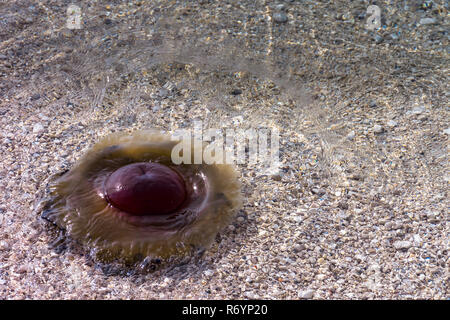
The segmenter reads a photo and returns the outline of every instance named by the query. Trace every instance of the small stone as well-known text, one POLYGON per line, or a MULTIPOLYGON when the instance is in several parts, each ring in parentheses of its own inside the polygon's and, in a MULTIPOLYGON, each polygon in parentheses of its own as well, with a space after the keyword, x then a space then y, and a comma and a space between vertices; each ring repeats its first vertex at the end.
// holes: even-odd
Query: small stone
POLYGON ((301 291, 298 293, 298 297, 301 299, 311 299, 313 297, 314 293, 315 292, 311 289, 309 289, 307 290, 301 291))
POLYGON ((4 241, 0 241, 0 251, 6 251, 10 249, 10 246, 8 242, 4 241))
POLYGON ((33 133, 38 133, 44 130, 44 128, 42 124, 38 123, 34 125, 33 128, 33 133))
POLYGON ((286 14, 282 12, 276 12, 278 13, 274 13, 273 16, 274 21, 278 23, 284 23, 288 21, 288 18, 286 14))
POLYGON ((443 130, 443 134, 450 135, 450 127, 448 128, 443 130))
POLYGON ((46 116, 41 113, 38 114, 38 115, 40 119, 41 119, 45 121, 49 120, 49 117, 46 116))
POLYGON ((232 92, 231 90, 231 94, 234 95, 238 95, 242 94, 242 90, 240 89, 234 89, 232 92))
POLYGON ((409 241, 395 241, 393 245, 395 249, 400 250, 408 250, 412 245, 413 244, 409 241))
POLYGON ((282 176, 281 173, 278 173, 271 175, 272 180, 276 181, 280 181, 282 180, 282 176))
POLYGON ((396 122, 398 121, 390 120, 387 122, 387 126, 392 128, 393 127, 397 126, 398 123, 396 122))
POLYGON ((425 106, 421 105, 423 106, 418 106, 413 108, 411 111, 411 113, 416 115, 419 114, 420 114, 425 111, 425 106))
POLYGON ((425 114, 422 114, 418 116, 418 120, 423 121, 427 120, 428 118, 429 117, 425 114))
POLYGON ((234 231, 236 229, 233 225, 229 225, 228 228, 230 231, 234 231))
POLYGON ((240 224, 241 223, 245 221, 246 220, 242 217, 238 217, 237 220, 240 224))
POLYGON ((295 253, 296 251, 297 253, 302 251, 305 250, 305 246, 302 244, 295 244, 293 248, 295 253))
POLYGON ((422 2, 421 6, 422 10, 424 10, 425 11, 433 8, 433 1, 431 0, 426 0, 422 2))
POLYGON ((343 210, 347 210, 349 207, 347 203, 348 202, 340 202, 338 205, 339 208, 343 210))
POLYGON ((310 191, 314 194, 318 194, 316 195, 321 196, 325 194, 327 192, 323 189, 319 188, 314 188, 310 191))
POLYGON ((63 29, 61 32, 61 34, 65 37, 69 38, 73 36, 73 34, 72 29, 63 29))
POLYGON ((437 20, 434 18, 424 18, 420 19, 419 23, 422 25, 424 25, 435 24, 437 20))
POLYGON ((213 275, 214 273, 214 271, 210 270, 206 270, 204 273, 204 275, 209 277, 213 275))
POLYGON ((143 261, 139 263, 138 268, 138 270, 143 271, 150 267, 151 266, 152 260, 152 258, 148 256, 143 260, 143 261))
POLYGON ((382 43, 384 40, 384 39, 380 34, 379 36, 378 34, 374 36, 374 41, 378 44, 382 43))
POLYGON ((373 128, 373 132, 378 134, 383 132, 383 127, 377 124, 377 126, 376 124, 373 128))
POLYGON ((39 93, 35 94, 34 93, 31 97, 31 101, 37 100, 41 98, 39 97, 41 97, 39 93))
POLYGON ((422 237, 421 239, 420 235, 416 234, 414 236, 413 234, 413 239, 415 244, 417 245, 421 245, 422 241, 422 237))
POLYGON ((353 130, 347 135, 347 139, 349 140, 353 140, 355 137, 355 131, 353 130))
POLYGON ((393 34, 390 34, 391 39, 393 40, 397 40, 399 38, 397 34, 395 33, 391 33, 393 34))
POLYGON ((163 98, 167 97, 169 93, 169 92, 170 91, 165 88, 161 88, 158 93, 159 96, 163 98))

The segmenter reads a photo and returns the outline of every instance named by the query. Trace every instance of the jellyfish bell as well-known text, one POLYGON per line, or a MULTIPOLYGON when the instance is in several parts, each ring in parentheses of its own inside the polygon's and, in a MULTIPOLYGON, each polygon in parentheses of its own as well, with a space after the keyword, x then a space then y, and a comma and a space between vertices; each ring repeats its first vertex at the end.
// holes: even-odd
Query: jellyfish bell
POLYGON ((156 163, 140 162, 127 165, 118 169, 111 174, 106 181, 104 193, 109 203, 121 210, 129 214, 136 215, 147 215, 168 214, 174 211, 184 202, 186 195, 186 191, 183 179, 178 173, 166 166, 156 163))
POLYGON ((174 164, 171 159, 171 150, 178 142, 169 135, 153 130, 149 131, 138 131, 131 134, 116 133, 106 137, 96 144, 67 172, 49 181, 45 203, 42 207, 42 217, 52 222, 66 231, 69 236, 98 251, 108 251, 115 257, 136 255, 162 257, 189 254, 193 248, 208 248, 219 231, 230 223, 241 203, 240 184, 235 170, 231 165, 217 164, 174 164))

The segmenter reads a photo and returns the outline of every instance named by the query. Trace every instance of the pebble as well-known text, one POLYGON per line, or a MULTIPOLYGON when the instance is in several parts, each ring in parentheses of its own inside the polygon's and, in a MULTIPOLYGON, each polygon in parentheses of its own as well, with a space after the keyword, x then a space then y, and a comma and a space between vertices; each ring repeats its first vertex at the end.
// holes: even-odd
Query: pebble
POLYGON ((327 277, 327 275, 325 274, 320 274, 316 276, 317 280, 322 281, 326 279, 327 277))
POLYGON ((420 114, 425 111, 425 106, 421 105, 423 106, 418 106, 413 108, 410 112, 410 113, 415 114, 420 114))
POLYGON ((40 99, 40 97, 41 97, 39 93, 35 94, 34 93, 31 97, 31 99, 32 101, 40 99))
POLYGON ((391 33, 393 34, 390 34, 391 39, 393 40, 397 40, 399 38, 397 34, 395 33, 391 33))
POLYGON ((373 132, 379 134, 377 133, 381 133, 383 132, 383 128, 382 126, 377 124, 377 126, 376 124, 373 128, 373 132))
POLYGON ((301 299, 311 299, 313 297, 314 293, 315 292, 311 289, 306 289, 308 290, 301 291, 298 293, 298 297, 301 299))
POLYGON ((274 21, 278 23, 284 23, 288 21, 288 19, 287 15, 282 12, 276 12, 278 13, 274 13, 273 16, 274 21))
POLYGON ((418 22, 422 25, 436 24, 434 23, 436 23, 436 19, 434 18, 423 18, 418 22))
POLYGON ((165 88, 161 88, 158 93, 159 96, 163 98, 166 98, 168 96, 169 92, 170 91, 165 88))
POLYGON ((314 188, 311 190, 313 194, 318 194, 316 195, 321 196, 325 194, 327 192, 323 189, 319 188, 314 188))
POLYGON ((409 249, 412 245, 413 244, 409 241, 395 241, 393 245, 395 249, 400 250, 405 250, 409 249))
POLYGON ((305 250, 305 246, 302 244, 295 244, 293 248, 295 252, 300 252, 304 250, 305 250))
POLYGON ((416 234, 414 235, 413 236, 414 243, 417 245, 420 245, 422 242, 422 237, 421 239, 420 235, 416 234))
POLYGON ((214 273, 214 271, 210 270, 206 270, 204 273, 205 276, 209 276, 208 277, 213 275, 214 273))
POLYGON ((51 120, 50 119, 50 118, 41 113, 37 115, 39 116, 39 118, 45 121, 51 120))
POLYGON ((33 133, 38 133, 44 130, 44 128, 42 124, 38 123, 36 123, 33 127, 33 133))
POLYGON ((379 36, 378 34, 374 36, 374 41, 378 44, 382 43, 384 40, 384 39, 380 34, 379 36))
POLYGON ((282 180, 282 176, 281 173, 277 173, 275 174, 274 174, 271 176, 272 180, 276 181, 280 181, 282 180))
POLYGON ((393 127, 397 126, 398 122, 394 120, 390 120, 387 122, 387 126, 392 128, 393 127))
POLYGON ((8 242, 4 241, 0 241, 0 251, 5 251, 10 249, 10 246, 8 242))
POLYGON ((347 139, 349 140, 353 140, 355 137, 355 131, 353 130, 347 135, 347 139))
MULTIPOLYGON (((288 123, 280 140, 283 149, 281 161, 292 164, 292 170, 278 174, 272 172, 266 173, 265 177, 258 180, 242 166, 244 187, 243 192, 246 197, 244 211, 251 220, 248 226, 243 227, 247 222, 247 216, 236 217, 235 224, 229 228, 238 230, 231 235, 224 234, 220 243, 215 243, 211 251, 205 253, 205 264, 190 261, 170 269, 163 268, 151 274, 139 275, 139 279, 146 280, 139 284, 134 282, 133 277, 105 277, 100 269, 85 263, 84 258, 75 254, 69 263, 65 255, 49 256, 45 237, 34 243, 21 231, 22 223, 27 217, 19 214, 29 205, 29 197, 22 197, 24 187, 27 194, 34 195, 36 191, 33 174, 28 178, 19 174, 19 170, 28 174, 31 170, 26 164, 38 165, 37 161, 29 161, 43 149, 49 152, 43 159, 49 165, 34 168, 35 173, 45 172, 46 168, 57 170, 63 158, 58 154, 62 150, 66 155, 72 144, 79 144, 80 137, 90 143, 98 135, 103 135, 105 131, 120 129, 122 125, 109 117, 110 112, 92 115, 92 119, 86 119, 87 129, 80 133, 76 124, 79 119, 72 119, 80 113, 74 109, 74 104, 83 103, 83 95, 73 101, 62 105, 69 113, 61 112, 62 118, 49 124, 50 119, 54 118, 53 107, 33 105, 37 102, 43 102, 44 94, 32 101, 22 114, 13 114, 18 120, 23 122, 23 127, 19 122, 17 131, 9 127, 10 113, 5 115, 5 132, 0 141, 5 141, 12 157, 0 163, 1 176, 7 175, 3 201, 8 204, 8 210, 3 213, 0 207, 0 219, 4 235, 0 242, 0 256, 7 259, 0 262, 0 271, 6 271, 0 277, 0 286, 3 290, 2 295, 14 298, 52 298, 56 297, 69 298, 78 296, 87 297, 101 293, 96 297, 111 299, 124 298, 137 299, 148 296, 193 299, 204 297, 204 292, 208 293, 212 299, 238 299, 242 298, 257 299, 259 294, 266 299, 283 299, 354 298, 404 298, 408 295, 414 299, 431 299, 435 297, 445 298, 445 267, 440 266, 445 262, 446 252, 439 241, 445 226, 445 199, 431 199, 440 192, 444 193, 438 171, 431 190, 433 195, 427 199, 427 190, 420 190, 420 186, 429 184, 423 182, 424 171, 416 166, 416 143, 426 149, 430 141, 430 152, 442 146, 450 133, 450 127, 443 121, 439 121, 431 126, 416 125, 419 116, 428 115, 430 119, 444 120, 440 117, 442 108, 432 108, 426 103, 405 105, 400 102, 391 104, 390 97, 380 97, 379 106, 373 100, 367 108, 370 112, 368 119, 343 123, 348 126, 353 122, 355 126, 348 127, 343 133, 344 142, 352 148, 360 147, 359 143, 365 144, 357 154, 343 153, 342 164, 337 170, 353 169, 349 174, 355 176, 364 162, 371 165, 360 169, 367 171, 367 179, 343 179, 346 184, 342 183, 340 178, 329 181, 327 176, 322 178, 322 168, 327 169, 328 164, 322 164, 320 156, 317 160, 317 165, 309 165, 310 153, 316 141, 311 139, 309 134, 302 136, 298 129, 302 124, 300 119, 281 119, 284 114, 284 106, 276 109, 280 112, 280 124, 275 116, 267 117, 266 122, 281 126, 288 123), (377 123, 389 133, 386 137, 386 152, 393 151, 405 144, 406 150, 402 159, 405 163, 404 168, 389 170, 388 181, 383 177, 376 177, 378 162, 372 166, 371 159, 378 160, 379 151, 374 149, 372 154, 364 154, 364 147, 372 148, 372 138, 364 139, 363 131, 374 136, 374 127, 377 123), (25 142, 26 134, 36 130, 48 133, 60 139, 54 151, 52 143, 56 143, 57 139, 47 146, 47 140, 30 141, 30 149, 25 142), (5 273, 9 269, 15 270, 18 266, 17 261, 24 262, 27 252, 34 257, 28 268, 22 267, 18 269, 26 275, 26 281, 19 281, 13 273, 9 275, 5 273), (317 196, 313 196, 304 191, 311 186, 318 193, 321 187, 332 200, 315 201, 317 196), (385 182, 392 182, 392 188, 385 187, 375 198, 369 193, 370 189, 387 186, 385 182), (311 174, 319 172, 320 182, 313 180, 311 184, 304 184, 311 174), (242 255, 249 257, 258 257, 255 263, 242 263, 242 255), (412 115, 411 109, 421 105, 425 106, 419 115, 412 115), (420 214, 418 218, 414 215, 402 217, 404 211, 420 214), (406 175, 409 183, 404 193, 402 188, 406 175), (392 192, 397 189, 403 191, 395 198, 392 192), (402 118, 407 110, 413 119, 402 118), (423 207, 434 211, 426 216, 427 212, 423 213, 423 207), (102 293, 100 286, 108 287, 108 293, 102 293), (45 275, 45 284, 40 283, 40 275, 45 275), (168 275, 181 281, 171 281, 164 275, 168 275), (160 292, 159 284, 166 284, 164 291, 160 292), (366 282, 371 284, 368 289, 360 285, 366 282), (273 194, 277 194, 277 202, 272 201, 273 194), (107 122, 108 126, 100 126, 106 118, 107 122), (25 145, 23 150, 16 148, 20 144, 25 145), (406 253, 396 249, 410 249, 406 253), (318 207, 310 209, 311 202, 318 207), (72 292, 64 290, 71 286, 72 292), (359 140, 357 145, 353 145, 355 140, 359 140), (424 281, 418 284, 417 278, 424 281), (433 136, 435 129, 438 136, 433 136), (426 130, 423 136, 421 129, 426 130), (55 161, 50 161, 55 155, 55 161), (384 219, 382 224, 378 219, 384 219), (404 282, 407 277, 410 282, 404 282), (347 160, 345 156, 352 156, 347 160), (295 211, 298 207, 302 211, 295 211), (291 219, 284 219, 287 215, 291 219), (322 253, 319 246, 323 246, 322 253), (239 270, 240 276, 236 277, 239 270), (292 145, 286 142, 292 141, 292 145), (275 221, 277 225, 272 227, 275 221), (376 261, 379 265, 373 265, 376 261), (365 267, 369 267, 366 273, 365 267), (290 259, 284 257, 289 255, 290 259), (336 188, 342 191, 337 192, 336 188), (300 173, 298 168, 302 168, 300 173)), ((179 96, 174 95, 172 103, 175 107, 160 105, 159 87, 148 87, 148 94, 156 101, 147 101, 150 111, 161 113, 150 119, 139 117, 144 128, 150 125, 162 126, 168 129, 168 115, 177 121, 183 121, 184 116, 203 116, 203 92, 210 93, 208 88, 215 88, 214 84, 206 86, 205 90, 198 90, 200 98, 197 102, 192 102, 192 110, 178 108, 179 96)), ((385 22, 390 27, 375 37, 376 32, 369 34, 372 50, 381 50, 390 43, 396 45, 401 52, 405 44, 412 47, 418 43, 409 42, 411 36, 419 35, 419 39, 427 44, 427 35, 413 32, 407 33, 400 24, 414 22, 402 19, 401 14, 405 14, 408 20, 408 11, 398 10, 396 20, 398 26, 385 22), (399 40, 394 41, 395 36, 394 32, 402 30, 402 33, 397 33, 399 40)), ((317 10, 316 6, 307 4, 303 6, 301 15, 298 15, 296 6, 289 9, 295 11, 293 17, 286 11, 289 7, 288 0, 285 0, 286 8, 276 5, 279 1, 273 2, 272 22, 282 28, 294 23, 300 30, 312 26, 306 18, 313 17, 306 11, 317 10), (282 19, 277 22, 277 16, 282 19)), ((367 19, 365 10, 367 7, 350 8, 337 6, 337 11, 344 12, 349 11, 350 15, 341 15, 342 20, 351 20, 351 15, 356 15, 360 20, 367 19)), ((252 18, 248 23, 249 30, 256 26, 255 33, 259 35, 259 18, 264 19, 265 5, 252 12, 252 18), (254 19, 257 25, 252 25, 254 19)), ((225 95, 241 85, 244 92, 253 93, 253 88, 248 89, 246 82, 233 81, 220 88, 225 95)), ((427 49, 442 48, 438 44, 441 39, 446 40, 447 35, 430 25, 422 26, 423 30, 430 29, 430 34, 436 32, 437 41, 432 43, 427 49)), ((232 118, 236 126, 253 126, 253 116, 248 119, 242 115, 232 118)), ((319 97, 328 102, 328 96, 334 101, 334 88, 327 87, 324 80, 324 91, 319 97)), ((13 55, 8 52, 9 44, 6 45, 0 56, 0 64, 6 62, 13 55)), ((116 19, 117 12, 128 13, 124 7, 119 8, 104 23, 111 25, 117 24, 112 19, 116 19)), ((291 33, 280 39, 274 34, 274 45, 277 40, 298 40, 298 34, 291 33)), ((167 69, 164 62, 161 68, 149 68, 151 78, 156 79, 156 74, 167 69)), ((123 27, 133 33, 134 27, 125 20, 126 17, 118 17, 123 27)), ((360 103, 366 106, 366 99, 373 94, 361 93, 361 99, 355 100, 354 104, 360 103)), ((329 156, 330 164, 334 165, 334 160, 341 162, 338 152, 329 156)), ((161 91, 161 96, 172 97, 172 90, 167 87, 161 91)), ((102 30, 97 34, 90 31, 88 42, 103 35, 102 30)), ((253 47, 253 36, 249 35, 250 45, 242 48, 242 54, 253 47)), ((38 88, 26 95, 28 102, 33 95, 46 89, 38 88)), ((199 83, 194 82, 185 91, 187 97, 199 83)), ((342 27, 348 25, 340 22, 336 27, 336 34, 342 34, 342 27)), ((123 111, 119 103, 111 105, 111 111, 123 111)), ((334 53, 328 46, 329 50, 324 57, 317 57, 316 63, 334 53)), ((118 96, 127 95, 133 87, 117 92, 118 96)), ((220 120, 222 115, 218 115, 213 118, 204 118, 205 122, 220 120)), ((170 74, 167 78, 178 79, 178 71, 170 74)), ((202 1, 210 10, 214 2, 210 1, 202 1)), ((324 36, 320 27, 316 36, 320 40, 324 36)), ((25 37, 32 33, 28 29, 20 31, 25 37)), ((341 112, 331 116, 331 120, 340 119, 341 112)), ((218 72, 213 64, 206 71, 218 72)), ((155 267, 148 258, 148 271, 155 267)), ((225 122, 235 112, 226 112, 225 122)), ((67 35, 77 35, 75 31, 68 31, 67 35)), ((345 118, 353 115, 344 110, 345 118)), ((330 14, 324 16, 324 22, 328 21, 330 14)), ((360 118, 366 118, 362 112, 357 114, 360 118)), ((210 65, 210 59, 206 56, 205 62, 210 65)), ((272 97, 269 97, 268 106, 272 104, 272 97)), ((226 25, 226 22, 218 21, 219 25, 226 25)), ((394 65, 393 61, 387 61, 387 65, 394 65)), ((11 46, 11 52, 15 53, 15 47, 11 46)), ((286 58, 291 51, 287 47, 286 58)), ((267 26, 261 23, 262 31, 267 26)), ((40 43, 42 39, 38 38, 34 41, 40 43)), ((352 45, 344 41, 343 46, 352 45)), ((418 16, 416 23, 424 16, 418 16)), ((254 120, 258 120, 263 110, 261 112, 254 120)), ((162 13, 155 10, 156 16, 162 13)), ((274 74, 266 73, 267 78, 274 74)), ((435 17, 440 24, 441 18, 435 17)), ((33 51, 29 56, 34 59, 33 51)), ((9 34, 9 22, 6 30, 9 34)), ((411 97, 411 101, 415 101, 416 97, 411 97)), ((319 13, 317 19, 323 18, 319 13)), ((111 26, 101 25, 107 29, 111 26)), ((119 51, 118 58, 123 57, 119 51)), ((421 73, 420 66, 416 72, 421 73)), ((145 11, 151 8, 144 6, 145 11)), ((250 114, 253 110, 248 106, 250 114)), ((66 101, 64 96, 60 101, 66 101)), ((264 33, 260 34, 264 40, 264 33)), ((368 58, 372 57, 368 51, 368 58)), ((242 103, 246 101, 232 101, 242 103)), ((53 29, 52 34, 57 35, 53 29)), ((104 12, 104 7, 99 10, 104 12)), ((361 21, 362 26, 366 21, 361 21)), ((11 94, 6 90, 6 95, 11 94)), ((186 19, 193 15, 189 14, 186 19)), ((21 67, 17 70, 22 72, 21 67)), ((375 149, 379 146, 374 144, 375 149)), ((240 92, 234 91, 236 95, 240 92)))

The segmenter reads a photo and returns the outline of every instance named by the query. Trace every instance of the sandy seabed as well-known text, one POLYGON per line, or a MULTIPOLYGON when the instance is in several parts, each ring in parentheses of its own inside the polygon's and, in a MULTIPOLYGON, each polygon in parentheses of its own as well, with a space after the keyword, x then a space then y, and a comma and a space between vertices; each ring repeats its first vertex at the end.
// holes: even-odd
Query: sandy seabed
POLYGON ((58 1, 3 1, 0 5, 0 228, 0 299, 448 299, 448 133, 448 10, 445 1, 433 1, 432 7, 419 1, 376 1, 381 10, 381 29, 372 31, 366 27, 368 1, 146 1, 92 1, 79 3, 82 14, 81 29, 67 29, 67 6, 58 1), (191 258, 169 261, 152 260, 135 267, 99 263, 89 250, 48 227, 35 210, 49 176, 70 168, 97 141, 111 132, 156 128, 167 131, 192 127, 194 120, 202 120, 204 128, 277 128, 280 133, 280 172, 268 174, 256 166, 238 165, 244 202, 234 221, 218 235, 211 248, 191 258))

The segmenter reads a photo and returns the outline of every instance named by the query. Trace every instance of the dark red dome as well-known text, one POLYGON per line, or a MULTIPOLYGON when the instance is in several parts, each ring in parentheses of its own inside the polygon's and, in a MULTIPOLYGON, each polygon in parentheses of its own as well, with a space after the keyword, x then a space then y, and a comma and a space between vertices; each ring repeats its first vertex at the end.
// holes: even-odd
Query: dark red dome
POLYGON ((140 216, 147 215, 161 215, 168 214, 176 210, 184 201, 186 197, 186 191, 185 184, 181 176, 174 170, 162 164, 154 163, 141 162, 127 165, 118 169, 110 175, 105 184, 105 192, 108 202, 115 207, 127 213, 140 216))

